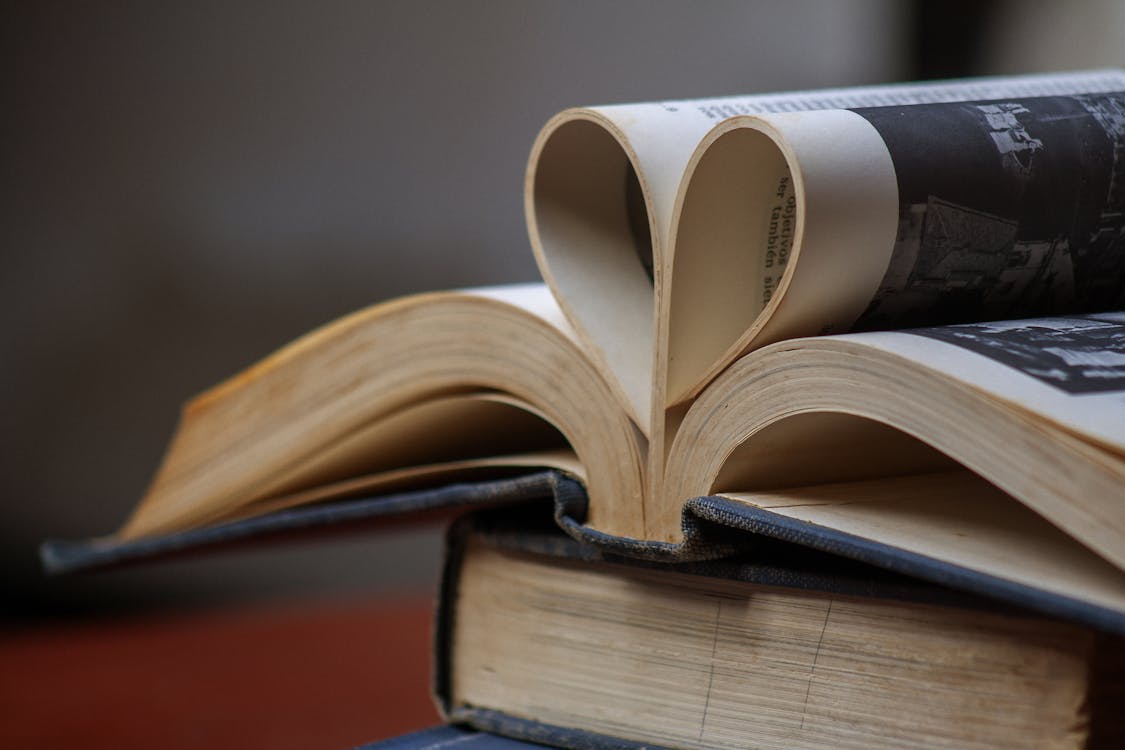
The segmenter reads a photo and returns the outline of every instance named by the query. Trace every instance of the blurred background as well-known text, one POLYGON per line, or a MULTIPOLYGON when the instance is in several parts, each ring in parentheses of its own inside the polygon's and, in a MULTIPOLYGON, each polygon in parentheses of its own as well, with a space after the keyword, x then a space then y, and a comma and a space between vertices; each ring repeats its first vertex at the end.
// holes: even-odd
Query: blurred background
MULTIPOLYGON (((421 290, 536 279, 522 216, 521 186, 527 151, 539 127, 552 113, 571 105, 693 97, 970 75, 1119 66, 1125 34, 1125 5, 1115 2, 902 2, 895 0, 789 0, 776 2, 556 1, 478 0, 290 3, 238 2, 5 3, 2 18, 0 289, 0 638, 91 623, 261 607, 329 607, 341 601, 417 601, 430 595, 441 555, 438 530, 418 529, 325 543, 260 549, 68 579, 44 579, 34 549, 46 536, 87 537, 113 531, 137 501, 161 454, 183 401, 319 324, 388 297, 421 290)), ((0 704, 21 690, 8 669, 0 684, 0 704)))

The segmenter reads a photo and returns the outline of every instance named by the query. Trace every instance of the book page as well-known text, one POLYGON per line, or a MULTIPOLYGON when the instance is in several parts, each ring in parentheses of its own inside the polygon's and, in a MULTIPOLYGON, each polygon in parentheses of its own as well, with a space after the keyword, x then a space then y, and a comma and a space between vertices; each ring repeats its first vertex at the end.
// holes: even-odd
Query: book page
POLYGON ((902 332, 874 332, 841 336, 903 357, 959 380, 1038 417, 1046 419, 1117 454, 1125 456, 1125 311, 1086 315, 991 322, 913 329, 902 332))
POLYGON ((250 505, 296 495, 311 500, 304 492, 322 482, 337 484, 376 473, 399 479, 447 473, 451 465, 458 471, 474 461, 510 465, 511 454, 569 446, 583 466, 591 498, 590 524, 629 534, 642 500, 643 443, 606 379, 584 355, 547 289, 539 284, 417 295, 373 306, 314 331, 188 404, 161 466, 143 500, 118 534, 122 540, 173 532, 241 513, 250 505))
POLYGON ((326 490, 334 485, 405 468, 470 461, 513 454, 568 448, 567 444, 545 415, 529 405, 495 392, 479 392, 437 397, 408 405, 396 411, 359 425, 319 450, 292 462, 258 490, 262 497, 296 496, 311 490, 319 497, 341 496, 343 489, 326 490))
POLYGON ((854 110, 877 129, 895 164, 899 196, 899 225, 892 259, 873 299, 853 327, 862 330, 902 328, 962 321, 1007 319, 1060 312, 1112 310, 1125 305, 1125 252, 1119 239, 1125 231, 1125 156, 1125 94, 1118 92, 1031 98, 1012 97, 990 102, 854 110))
POLYGON ((1024 585, 1125 612, 1125 576, 1122 571, 1080 545, 1039 516, 971 473, 955 471, 941 474, 912 475, 861 482, 746 493, 722 493, 728 497, 793 518, 827 527, 1024 585))
MULTIPOLYGON (((630 403, 647 407, 652 401, 652 369, 657 341, 652 285, 659 291, 669 270, 663 266, 680 180, 697 144, 722 119, 748 114, 1036 95, 1077 91, 1104 91, 1125 88, 1125 75, 1114 70, 1079 73, 957 81, 577 108, 560 113, 543 128, 532 149, 525 184, 525 208, 532 247, 541 270, 574 326, 628 395, 630 403)), ((640 425, 648 435, 653 424, 640 425)))
POLYGON ((846 112, 867 126, 851 122, 835 111, 736 118, 716 128, 690 164, 669 255, 674 263, 669 314, 669 403, 693 396, 716 373, 747 350, 784 338, 855 330, 886 329, 1052 313, 1116 309, 1125 304, 1125 196, 1118 173, 1125 165, 1125 93, 1103 93, 855 109, 846 112), (787 164, 770 168, 786 185, 785 208, 716 170, 712 162, 737 162, 745 172, 763 160, 730 145, 761 134, 771 137, 787 164), (744 225, 743 215, 779 216, 789 231, 778 235, 771 226, 744 225), (714 199, 728 184, 740 190, 742 201, 714 199))
POLYGON ((728 119, 707 137, 688 169, 665 262, 670 274, 663 290, 667 311, 660 324, 667 337, 667 406, 694 397, 719 371, 748 349, 789 337, 844 330, 868 305, 891 258, 897 227, 896 167, 878 131, 863 117, 845 109, 728 119))
POLYGON ((896 450, 892 437, 905 444, 921 443, 977 474, 1122 569, 1125 565, 1125 324, 1122 312, 998 323, 967 324, 899 332, 870 332, 781 342, 739 359, 702 392, 681 423, 669 455, 663 499, 648 510, 649 519, 663 518, 665 533, 675 536, 684 499, 723 490, 768 491, 800 483, 826 483, 911 474, 940 466, 917 452, 896 450), (891 429, 861 429, 873 423, 891 429))

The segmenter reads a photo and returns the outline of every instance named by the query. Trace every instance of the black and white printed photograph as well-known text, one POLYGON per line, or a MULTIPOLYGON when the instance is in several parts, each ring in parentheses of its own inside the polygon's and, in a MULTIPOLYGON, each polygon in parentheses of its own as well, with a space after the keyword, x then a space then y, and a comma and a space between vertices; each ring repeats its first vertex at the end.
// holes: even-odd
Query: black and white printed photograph
POLYGON ((893 159, 899 190, 899 225, 893 255, 877 294, 855 327, 861 329, 896 328, 965 321, 1014 318, 1046 312, 1053 314, 1121 309, 1125 293, 1125 92, 1108 94, 1040 97, 1013 101, 978 102, 856 109, 879 131, 893 159))
POLYGON ((1125 312, 1079 316, 991 322, 916 329, 909 333, 936 339, 965 348, 995 360, 1072 394, 1083 394, 1125 391, 1125 312))

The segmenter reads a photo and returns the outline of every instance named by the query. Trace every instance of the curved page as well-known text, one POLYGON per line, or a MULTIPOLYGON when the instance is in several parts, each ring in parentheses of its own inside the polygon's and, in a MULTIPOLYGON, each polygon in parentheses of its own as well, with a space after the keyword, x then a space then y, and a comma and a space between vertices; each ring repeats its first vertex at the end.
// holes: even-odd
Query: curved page
MULTIPOLYGON (((1118 567, 1125 568, 1125 317, 1113 314, 923 329, 902 333, 868 333, 784 342, 742 358, 710 386, 690 409, 672 448, 663 507, 650 509, 650 517, 676 518, 682 499, 723 490, 762 500, 785 495, 800 515, 831 496, 835 513, 856 518, 877 484, 958 471, 988 490, 969 506, 976 511, 995 503, 987 499, 992 484, 1118 567)), ((941 490, 933 496, 951 502, 968 495, 966 490, 941 490)), ((897 499, 907 503, 919 493, 898 488, 897 499)), ((877 526, 867 529, 870 538, 883 539, 877 526)), ((924 524, 913 529, 920 539, 929 533, 924 524)), ((918 488, 939 487, 925 480, 918 488)))
POLYGON ((1125 165, 1125 93, 1111 92, 760 116, 729 120, 712 131, 689 167, 669 250, 670 281, 667 403, 678 403, 696 394, 717 373, 746 351, 780 339, 850 330, 892 329, 948 323, 1115 309, 1125 305, 1125 195, 1118 173, 1125 165))
POLYGON ((302 492, 322 482, 339 483, 353 472, 425 473, 426 465, 459 460, 458 452, 470 445, 478 462, 491 450, 497 456, 569 445, 583 467, 592 500, 590 522, 611 532, 627 533, 641 503, 643 446, 638 443, 636 430, 599 372, 579 348, 546 287, 540 284, 470 291, 428 294, 397 300, 353 314, 312 333, 188 404, 160 469, 142 503, 119 534, 123 540, 177 531, 221 518, 238 516, 250 507, 302 492))
POLYGON ((670 271, 665 262, 678 188, 691 154, 710 129, 726 118, 747 114, 946 101, 980 100, 1006 96, 1029 96, 1080 91, 1104 91, 1125 88, 1125 75, 1112 70, 1081 73, 917 84, 579 108, 562 112, 545 125, 532 148, 525 183, 525 207, 531 243, 541 270, 573 324, 596 356, 612 373, 643 430, 651 436, 652 368, 656 343, 653 284, 659 297, 670 271))

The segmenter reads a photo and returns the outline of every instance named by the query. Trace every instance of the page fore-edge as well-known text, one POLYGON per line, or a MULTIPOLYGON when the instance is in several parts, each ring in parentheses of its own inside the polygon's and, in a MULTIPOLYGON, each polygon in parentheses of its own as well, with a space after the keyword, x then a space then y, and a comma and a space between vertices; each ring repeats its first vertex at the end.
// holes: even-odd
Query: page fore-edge
POLYGON ((460 519, 449 527, 434 629, 432 686, 437 704, 448 723, 490 736, 500 735, 520 741, 570 750, 662 750, 660 746, 537 721, 491 709, 454 703, 452 684, 453 644, 461 568, 469 539, 474 536, 507 551, 529 553, 565 562, 592 562, 636 568, 671 570, 679 574, 723 578, 766 586, 776 586, 844 596, 860 596, 1016 613, 1035 614, 1020 607, 1010 607, 994 599, 952 589, 859 560, 841 559, 835 554, 818 549, 811 551, 799 543, 773 536, 763 539, 755 552, 727 560, 673 560, 623 556, 620 545, 596 546, 562 535, 542 523, 543 515, 524 514, 522 525, 495 512, 483 511, 460 519))

